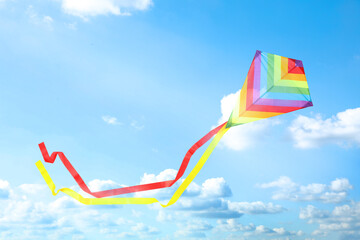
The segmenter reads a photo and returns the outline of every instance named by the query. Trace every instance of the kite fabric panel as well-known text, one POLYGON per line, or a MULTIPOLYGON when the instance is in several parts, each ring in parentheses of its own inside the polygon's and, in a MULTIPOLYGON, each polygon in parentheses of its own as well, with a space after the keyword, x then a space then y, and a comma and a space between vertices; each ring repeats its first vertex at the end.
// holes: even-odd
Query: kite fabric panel
POLYGON ((226 126, 230 127, 271 117, 294 111, 308 107, 313 106, 303 67, 302 61, 262 52, 257 50, 251 65, 243 86, 241 90, 234 108, 226 126))
POLYGON ((120 188, 106 190, 104 191, 92 192, 70 162, 62 152, 53 152, 50 157, 44 143, 40 143, 39 146, 45 162, 53 163, 58 155, 64 165, 81 189, 96 198, 85 198, 73 190, 68 188, 62 188, 57 191, 55 185, 40 159, 36 165, 53 194, 57 195, 60 191, 84 204, 91 205, 134 204, 150 204, 158 202, 163 207, 167 207, 175 203, 200 171, 207 160, 224 134, 232 127, 298 110, 307 107, 313 106, 306 78, 302 61, 276 55, 259 51, 257 50, 244 83, 228 121, 220 125, 209 132, 191 147, 186 154, 181 164, 175 179, 165 181, 120 188), (155 198, 136 198, 132 197, 120 198, 110 197, 124 194, 170 187, 180 179, 183 175, 193 154, 213 137, 213 139, 195 166, 176 191, 167 204, 162 204, 155 198))

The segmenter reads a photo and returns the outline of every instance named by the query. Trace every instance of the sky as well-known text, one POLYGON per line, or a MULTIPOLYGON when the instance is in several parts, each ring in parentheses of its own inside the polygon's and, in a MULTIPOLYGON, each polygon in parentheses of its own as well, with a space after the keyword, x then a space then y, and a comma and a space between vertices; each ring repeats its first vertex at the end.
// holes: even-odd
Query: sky
MULTIPOLYGON (((200 0, 196 1, 136 0, 56 0, 38 1, 0 0, 0 239, 271 239, 275 240, 360 239, 360 158, 360 8, 360 2, 355 0, 333 1, 240 1, 200 0), (85 206, 61 193, 54 197, 36 167, 35 162, 43 159, 38 144, 44 141, 49 152, 62 150, 93 191, 173 179, 187 150, 210 130, 228 119, 237 93, 242 86, 256 50, 302 60, 314 106, 284 115, 231 128, 219 144, 197 177, 177 203, 167 208, 158 205, 85 206)), ((54 164, 44 163, 57 187, 68 187, 84 195, 58 158, 54 164)), ((172 188, 126 195, 140 197, 156 197, 165 203, 178 187, 178 182, 172 188)), ((188 174, 206 148, 202 148, 194 155, 184 176, 188 174)))

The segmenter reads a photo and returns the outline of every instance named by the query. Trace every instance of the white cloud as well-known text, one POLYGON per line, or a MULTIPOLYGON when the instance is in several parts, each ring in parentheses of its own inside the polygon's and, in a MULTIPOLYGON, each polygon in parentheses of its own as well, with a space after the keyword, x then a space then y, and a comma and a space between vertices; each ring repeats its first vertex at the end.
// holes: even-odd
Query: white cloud
POLYGON ((350 186, 349 180, 345 178, 340 178, 342 179, 337 178, 337 179, 331 182, 330 189, 336 192, 345 191, 346 191, 353 188, 351 184, 350 186))
MULTIPOLYGON (((231 189, 223 177, 207 179, 200 185, 195 182, 192 182, 181 197, 170 209, 175 210, 175 212, 187 212, 196 217, 209 218, 237 218, 245 214, 273 214, 282 212, 286 210, 279 205, 275 205, 271 203, 264 203, 260 201, 252 202, 234 202, 224 199, 232 195, 231 189)), ((135 197, 153 197, 165 200, 164 203, 170 198, 183 180, 181 179, 170 188, 135 193, 135 197)), ((142 184, 174 179, 177 173, 177 171, 173 169, 167 169, 158 174, 159 175, 145 173, 140 182, 142 184)), ((166 214, 160 209, 157 218, 158 221, 164 221, 173 219, 173 215, 166 214)))
POLYGON ((142 11, 146 10, 153 5, 152 0, 62 0, 62 8, 65 13, 76 16, 80 17, 86 20, 89 17, 100 15, 106 15, 110 14, 115 15, 130 16, 132 11, 142 11))
POLYGON ((28 17, 30 22, 33 24, 45 27, 46 28, 49 30, 53 30, 53 25, 52 25, 54 21, 53 18, 47 15, 43 16, 39 16, 38 12, 35 9, 32 5, 29 5, 25 13, 28 17))
POLYGON ((228 202, 229 209, 234 210, 240 213, 249 214, 253 215, 256 214, 272 214, 284 212, 286 209, 279 205, 275 205, 272 203, 267 203, 267 204, 260 201, 250 202, 232 202, 228 202))
POLYGON ((269 183, 265 183, 260 185, 261 188, 267 188, 276 187, 286 189, 292 189, 296 187, 298 185, 293 182, 292 181, 289 177, 285 176, 281 176, 279 179, 269 183))
POLYGON ((143 214, 141 211, 137 211, 133 209, 132 212, 132 216, 136 217, 137 218, 141 217, 143 214))
POLYGON ((94 192, 107 190, 117 188, 124 187, 126 186, 117 183, 111 180, 103 180, 95 179, 91 181, 90 180, 88 187, 89 185, 90 190, 94 192))
MULTIPOLYGON (((275 125, 280 122, 277 120, 262 119, 264 120, 249 123, 242 125, 236 126, 226 133, 221 141, 222 145, 232 150, 236 150, 238 151, 243 150, 252 146, 261 139, 262 139, 266 136, 268 127, 271 125, 275 125)), ((230 116, 237 99, 238 94, 240 94, 240 90, 236 93, 234 93, 224 96, 221 100, 221 113, 222 115, 217 124, 221 124, 228 120, 230 116)))
POLYGON ((134 120, 130 123, 130 126, 137 130, 139 130, 139 131, 144 129, 145 126, 143 124, 139 124, 138 121, 134 120))
POLYGON ((112 239, 116 239, 121 238, 119 239, 127 238, 144 239, 148 239, 154 237, 154 235, 158 235, 160 232, 158 229, 152 226, 147 225, 141 222, 140 223, 136 223, 130 222, 125 220, 127 225, 131 224, 133 226, 127 226, 128 230, 126 231, 117 233, 118 231, 109 228, 107 229, 102 230, 107 232, 105 233, 112 233, 107 236, 111 238, 112 239))
POLYGON ((319 219, 324 218, 328 218, 330 214, 329 211, 325 210, 320 210, 315 207, 311 205, 309 205, 305 208, 301 209, 299 216, 300 219, 315 219, 313 218, 319 219))
POLYGON ((302 115, 293 121, 289 129, 295 142, 295 146, 299 148, 314 148, 326 144, 336 144, 343 147, 348 147, 353 145, 360 146, 360 108, 353 109, 348 109, 344 112, 340 112, 335 116, 324 120, 319 114, 314 118, 307 117, 302 115))
POLYGON ((160 209, 156 218, 157 221, 160 222, 166 222, 171 221, 173 220, 173 216, 170 214, 169 214, 165 211, 161 209, 161 211, 160 209))
MULTIPOLYGON (((234 219, 229 219, 225 220, 218 220, 217 223, 218 224, 215 229, 215 231, 226 232, 244 232, 244 237, 245 235, 246 239, 251 236, 263 236, 280 237, 295 236, 299 236, 303 235, 303 231, 289 231, 282 227, 278 228, 270 228, 263 225, 259 225, 257 226, 252 223, 248 225, 244 225, 239 223, 234 219)), ((239 238, 239 236, 236 238, 235 236, 235 240, 239 238)))
POLYGON ((210 230, 214 227, 211 224, 206 221, 197 219, 193 219, 195 220, 190 220, 185 223, 186 224, 182 223, 178 224, 178 226, 179 230, 175 232, 175 236, 180 238, 187 237, 203 238, 207 236, 206 235, 205 232, 210 230))
POLYGON ((159 230, 156 228, 149 226, 148 226, 143 223, 138 223, 132 227, 131 228, 132 231, 135 232, 142 234, 148 235, 149 234, 155 234, 159 233, 159 230))
MULTIPOLYGON (((159 175, 145 173, 141 179, 140 184, 144 184, 163 181, 169 180, 173 180, 176 176, 177 172, 177 170, 171 169, 167 169, 157 174, 159 175)), ((153 190, 140 192, 135 193, 135 197, 155 197, 159 199, 169 199, 175 190, 176 186, 178 186, 178 182, 176 185, 170 188, 166 188, 157 190, 153 190)))
POLYGON ((251 223, 248 225, 244 225, 239 223, 234 219, 228 219, 226 220, 217 220, 217 223, 216 230, 226 232, 237 232, 241 231, 242 232, 253 231, 257 228, 256 227, 253 223, 251 223))
POLYGON ((8 181, 2 180, 0 178, 0 199, 5 199, 9 198, 11 189, 10 190, 10 185, 8 181))
POLYGON ((65 23, 65 27, 66 26, 70 29, 74 31, 77 30, 77 23, 75 22, 71 22, 73 23, 65 23))
POLYGON ((352 187, 349 182, 347 178, 338 178, 330 183, 330 185, 323 184, 317 183, 313 183, 306 185, 301 185, 294 183, 289 177, 283 176, 277 180, 269 183, 259 184, 258 186, 261 188, 277 188, 277 191, 274 192, 272 198, 276 200, 304 201, 320 201, 326 203, 338 203, 346 200, 349 191, 352 187))
POLYGON ((313 235, 325 236, 332 236, 335 232, 340 233, 342 239, 360 239, 360 202, 351 202, 353 203, 340 206, 336 206, 332 211, 325 210, 321 210, 311 205, 309 205, 301 210, 299 216, 300 219, 308 220, 308 224, 318 224, 318 228, 313 232, 313 235))
POLYGON ((53 20, 50 16, 44 16, 43 18, 43 22, 47 24, 52 24, 53 20))
POLYGON ((45 189, 48 188, 47 185, 43 184, 23 184, 19 186, 19 187, 22 192, 26 194, 38 194, 45 189))
POLYGON ((122 125, 122 123, 118 121, 116 117, 106 116, 102 116, 103 121, 107 123, 107 124, 114 125, 122 125))
MULTIPOLYGON (((138 211, 128 211, 128 216, 120 217, 110 208, 103 208, 95 206, 88 206, 81 204, 68 196, 60 195, 50 201, 34 200, 43 189, 45 185, 39 184, 23 184, 13 189, 7 181, 1 180, 0 185, 2 189, 16 192, 1 202, 0 211, 0 238, 9 239, 38 239, 46 235, 50 239, 67 239, 74 235, 76 239, 86 238, 93 233, 88 229, 94 229, 109 239, 130 238, 140 239, 144 238, 153 239, 160 235, 160 229, 156 226, 151 226, 144 222, 134 222, 131 217, 139 217, 142 213, 138 211)), ((246 214, 272 214, 284 211, 282 207, 271 203, 253 202, 232 202, 223 198, 231 195, 231 189, 223 178, 211 178, 206 180, 201 184, 192 183, 189 191, 171 208, 160 210, 155 220, 160 224, 164 224, 170 221, 176 222, 179 229, 174 233, 179 239, 186 238, 186 239, 204 237, 214 229, 212 225, 204 220, 199 219, 195 216, 206 218, 236 218, 246 214)), ((176 170, 168 169, 158 174, 144 174, 141 183, 166 180, 175 178, 176 170)), ((101 180, 95 179, 89 183, 89 187, 95 191, 119 187, 120 185, 111 180, 101 180)))
POLYGON ((220 178, 215 178, 207 179, 202 185, 201 193, 201 197, 206 198, 228 197, 229 197, 233 194, 232 193, 230 188, 223 177, 220 178))
MULTIPOLYGON (((46 235, 48 239, 80 239, 85 238, 85 235, 91 236, 93 228, 97 234, 99 232, 112 239, 119 238, 119 236, 132 236, 136 239, 149 238, 160 233, 157 228, 141 223, 137 223, 127 218, 118 218, 118 215, 110 209, 102 208, 95 206, 86 206, 67 196, 59 196, 48 202, 34 200, 36 197, 34 193, 38 193, 44 187, 39 184, 23 184, 11 190, 10 184, 6 181, 0 180, 0 186, 4 189, 15 192, 7 198, 1 201, 0 210, 0 239, 42 239, 46 235), (125 228, 128 232, 122 232, 125 228)), ((108 187, 115 187, 119 185, 110 180, 106 181, 95 180, 90 183, 91 187, 98 191, 108 187)), ((135 215, 139 216, 141 212, 136 212, 135 215)))

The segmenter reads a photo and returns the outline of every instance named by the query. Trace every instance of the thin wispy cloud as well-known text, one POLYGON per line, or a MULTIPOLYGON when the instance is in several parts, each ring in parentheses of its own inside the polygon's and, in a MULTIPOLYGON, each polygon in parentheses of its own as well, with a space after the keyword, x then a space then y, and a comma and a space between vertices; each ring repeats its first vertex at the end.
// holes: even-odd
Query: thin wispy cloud
POLYGON ((141 124, 136 120, 133 120, 130 124, 131 127, 137 130, 139 130, 139 131, 144 129, 145 125, 141 124))
POLYGON ((53 23, 54 21, 52 17, 47 15, 43 15, 39 14, 35 8, 31 5, 29 5, 26 10, 25 13, 31 23, 37 25, 42 26, 48 29, 49 30, 53 30, 53 23))
POLYGON ((122 125, 122 123, 118 121, 119 120, 115 117, 110 116, 106 115, 108 116, 102 116, 102 120, 108 124, 113 125, 122 125))
POLYGON ((61 5, 63 11, 68 14, 75 16, 80 17, 85 20, 87 20, 91 17, 102 15, 130 16, 134 11, 144 11, 150 8, 153 4, 152 0, 62 0, 61 5))

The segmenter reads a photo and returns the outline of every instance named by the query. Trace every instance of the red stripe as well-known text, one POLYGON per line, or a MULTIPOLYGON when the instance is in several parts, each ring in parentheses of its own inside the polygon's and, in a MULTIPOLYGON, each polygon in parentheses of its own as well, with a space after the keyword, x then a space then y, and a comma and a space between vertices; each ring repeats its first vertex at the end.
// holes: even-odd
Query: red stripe
POLYGON ((63 164, 67 169, 82 190, 91 195, 98 198, 106 197, 129 193, 144 191, 163 188, 172 186, 176 181, 182 177, 193 154, 210 139, 228 122, 225 122, 208 133, 191 147, 187 152, 182 162, 175 179, 166 181, 138 185, 96 192, 92 192, 88 187, 77 171, 75 169, 70 162, 62 152, 53 152, 50 157, 43 141, 39 146, 45 162, 53 163, 58 155, 63 164))
POLYGON ((288 73, 300 74, 304 74, 304 68, 302 67, 296 67, 288 71, 288 73))
POLYGON ((253 105, 247 110, 254 111, 270 112, 274 112, 285 113, 301 109, 301 107, 290 107, 280 106, 262 105, 253 105))
POLYGON ((288 58, 288 72, 292 70, 292 69, 296 67, 295 64, 296 60, 294 59, 288 58))
POLYGON ((246 102, 247 108, 246 106, 247 110, 253 103, 253 96, 254 78, 254 68, 255 62, 254 64, 255 56, 254 58, 251 65, 248 73, 247 84, 247 98, 246 102))

